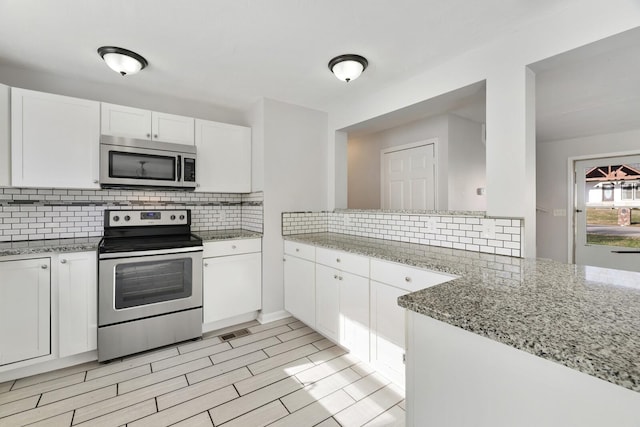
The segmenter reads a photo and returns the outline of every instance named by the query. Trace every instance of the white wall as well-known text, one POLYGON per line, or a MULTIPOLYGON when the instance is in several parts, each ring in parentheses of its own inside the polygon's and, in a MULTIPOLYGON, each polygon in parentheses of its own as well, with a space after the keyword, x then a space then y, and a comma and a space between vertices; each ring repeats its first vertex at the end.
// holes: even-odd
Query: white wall
POLYGON ((381 205, 380 190, 381 171, 380 160, 380 151, 383 149, 426 140, 434 137, 438 138, 438 165, 445 165, 445 167, 439 166, 438 173, 437 209, 446 210, 447 206, 448 188, 447 184, 448 140, 448 122, 446 114, 419 120, 359 138, 349 138, 348 145, 348 207, 352 209, 380 209, 381 205))
POLYGON ((569 230, 568 217, 553 217, 553 209, 566 209, 568 215, 572 215, 573 205, 569 203, 569 190, 568 159, 572 157, 589 156, 594 158, 607 153, 633 153, 640 154, 640 130, 557 141, 543 142, 537 144, 537 206, 549 212, 537 211, 537 244, 539 257, 548 258, 568 263, 568 251, 571 234, 569 230))
MULTIPOLYGON (((507 34, 494 42, 440 64, 420 74, 358 99, 339 98, 329 110, 330 135, 339 130, 483 80, 487 82, 487 214, 495 216, 523 217, 525 221, 525 256, 536 255, 535 186, 535 164, 534 111, 532 103, 534 93, 533 76, 527 70, 527 65, 566 51, 636 27, 640 24, 640 8, 635 0, 613 0, 605 2, 597 0, 566 0, 555 4, 547 14, 519 28, 517 32, 507 34)), ((335 202, 335 190, 341 185, 332 181, 329 186, 329 203, 332 208, 335 202)))
POLYGON ((449 121, 448 166, 448 210, 473 211, 486 211, 486 195, 477 195, 477 188, 486 187, 486 151, 485 146, 482 142, 482 125, 450 113, 448 117, 449 121))
POLYGON ((283 243, 281 228, 281 215, 283 211, 326 210, 326 199, 321 196, 327 193, 327 117, 326 113, 268 99, 265 99, 256 106, 257 110, 253 116, 257 120, 252 126, 255 132, 263 134, 264 150, 264 207, 263 262, 263 319, 268 320, 271 315, 275 315, 284 309, 283 284, 283 243))
POLYGON ((434 138, 438 138, 438 183, 437 210, 465 210, 482 211, 486 209, 486 196, 476 196, 476 188, 485 186, 486 176, 485 148, 481 141, 481 125, 452 114, 438 116, 423 119, 363 137, 350 138, 348 142, 348 207, 354 209, 377 209, 381 208, 380 191, 380 153, 382 149, 434 138))
POLYGON ((210 103, 203 102, 163 95, 160 87, 157 93, 144 92, 136 89, 135 82, 136 76, 126 76, 127 87, 116 86, 93 82, 89 80, 80 80, 40 71, 26 70, 12 67, 5 65, 0 65, 0 83, 10 86, 87 99, 117 104, 163 112, 240 125, 248 125, 247 117, 242 111, 210 103))

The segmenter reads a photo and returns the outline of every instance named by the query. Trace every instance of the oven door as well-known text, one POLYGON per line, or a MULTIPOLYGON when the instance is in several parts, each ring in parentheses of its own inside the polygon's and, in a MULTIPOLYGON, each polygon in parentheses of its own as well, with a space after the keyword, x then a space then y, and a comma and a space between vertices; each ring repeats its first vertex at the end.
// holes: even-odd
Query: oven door
POLYGON ((154 251, 100 254, 99 265, 98 320, 99 326, 103 326, 185 310, 202 306, 202 247, 154 251))

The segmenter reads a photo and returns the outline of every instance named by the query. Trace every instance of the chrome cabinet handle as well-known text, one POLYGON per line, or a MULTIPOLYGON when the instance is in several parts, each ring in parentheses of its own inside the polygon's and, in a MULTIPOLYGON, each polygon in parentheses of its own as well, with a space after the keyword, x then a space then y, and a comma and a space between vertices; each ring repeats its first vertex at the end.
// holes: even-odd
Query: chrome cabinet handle
POLYGON ((200 183, 199 185, 197 182, 196 187, 200 187, 200 183))
POLYGON ((407 276, 406 275, 405 280, 406 282, 410 282, 412 281, 411 277, 407 276))
POLYGON ((97 180, 93 180, 94 185, 95 184, 98 184, 99 182, 99 180, 95 179, 97 180))
POLYGON ((337 258, 336 261, 338 263, 342 262, 341 261, 340 258, 337 258))
POLYGON ((338 275, 336 273, 334 276, 334 279, 338 279, 338 275))
POLYGON ((156 135, 155 133, 153 137, 157 139, 158 137, 157 133, 156 135))
POLYGON ((232 245, 232 249, 236 249, 238 247, 236 245, 232 245))
POLYGON ((61 259, 60 262, 62 264, 66 264, 67 262, 67 260, 65 259, 61 259))
POLYGON ((147 133, 146 136, 147 138, 151 138, 151 134, 149 133, 147 133))
POLYGON ((343 279, 343 277, 342 276, 338 276, 338 280, 342 281, 343 279))
POLYGON ((283 258, 283 262, 286 262, 286 258, 283 258))
POLYGON ((204 265, 203 263, 204 267, 208 267, 208 263, 204 263, 204 265))
POLYGON ((299 252, 301 250, 298 248, 296 248, 296 252, 299 252))
POLYGON ((45 264, 44 264, 42 265, 41 266, 42 269, 46 269, 49 267, 45 264))

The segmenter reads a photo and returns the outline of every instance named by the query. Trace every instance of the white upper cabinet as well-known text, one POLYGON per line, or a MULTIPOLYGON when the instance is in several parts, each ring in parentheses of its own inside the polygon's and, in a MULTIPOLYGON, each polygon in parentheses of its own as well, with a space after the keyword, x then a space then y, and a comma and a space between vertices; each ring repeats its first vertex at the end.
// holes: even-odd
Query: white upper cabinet
POLYGON ((10 125, 11 118, 10 109, 10 96, 11 90, 8 86, 0 84, 0 186, 10 186, 11 178, 11 169, 10 164, 11 158, 10 153, 11 151, 10 146, 11 142, 10 125))
POLYGON ((99 102, 15 88, 11 89, 11 164, 12 174, 11 185, 15 187, 99 188, 99 164, 100 106, 99 102))
POLYGON ((246 127, 196 119, 195 134, 195 141, 200 165, 196 169, 196 180, 199 184, 196 191, 242 193, 251 193, 251 129, 246 127))
POLYGON ((194 118, 162 113, 120 105, 101 103, 101 133, 105 135, 152 140, 156 141, 190 145, 194 145, 194 118))

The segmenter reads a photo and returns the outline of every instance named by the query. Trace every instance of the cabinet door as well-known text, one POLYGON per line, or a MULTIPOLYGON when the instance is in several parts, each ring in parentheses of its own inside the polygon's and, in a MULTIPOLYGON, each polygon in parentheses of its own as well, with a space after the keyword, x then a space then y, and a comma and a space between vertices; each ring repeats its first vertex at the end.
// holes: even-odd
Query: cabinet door
POLYGON ((59 358, 96 349, 97 345, 97 273, 96 269, 97 261, 95 252, 83 252, 60 254, 58 261, 59 311, 59 358))
POLYGON ((101 133, 104 135, 110 135, 119 137, 123 137, 143 139, 151 139, 151 111, 147 110, 124 106, 105 103, 101 103, 101 133))
POLYGON ((247 193, 251 192, 251 128, 201 120, 196 120, 195 141, 199 159, 205 159, 196 170, 197 191, 247 193), (206 168, 202 166, 206 161, 206 168))
POLYGON ((339 342, 340 335, 339 326, 339 290, 338 271, 320 264, 316 264, 316 329, 322 334, 336 342, 339 342))
POLYGON ((99 188, 99 106, 98 102, 20 89, 12 88, 11 109, 12 186, 27 187, 87 188, 99 188))
POLYGON ((295 317, 307 325, 312 328, 316 328, 315 314, 316 310, 315 287, 315 265, 313 262, 299 258, 285 255, 284 262, 284 291, 285 309, 295 317))
POLYGON ((152 112, 152 140, 157 141, 190 145, 194 145, 195 119, 188 117, 156 112, 152 112))
POLYGON ((50 258, 38 258, 26 260, 0 262, 0 365, 16 362, 50 354, 50 258))
POLYGON ((340 343, 363 361, 369 361, 369 279, 367 278, 344 272, 338 272, 339 292, 340 343))
POLYGON ((203 297, 204 323, 218 321, 261 309, 261 253, 247 254, 204 259, 204 271, 203 278, 204 282, 203 297))
POLYGON ((407 291, 371 280, 371 364, 384 375, 399 385, 404 387, 405 379, 404 374, 405 370, 403 361, 405 350, 405 310, 397 305, 397 298, 407 293, 407 291))

